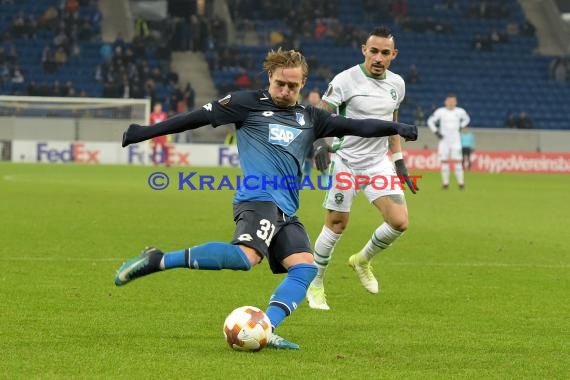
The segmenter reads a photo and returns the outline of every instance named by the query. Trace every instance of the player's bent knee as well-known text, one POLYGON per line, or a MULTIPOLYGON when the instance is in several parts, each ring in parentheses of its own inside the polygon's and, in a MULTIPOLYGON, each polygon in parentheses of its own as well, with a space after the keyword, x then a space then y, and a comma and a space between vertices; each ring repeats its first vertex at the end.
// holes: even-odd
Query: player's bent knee
POLYGON ((282 261, 282 265, 287 269, 288 269, 293 266, 300 264, 307 264, 312 265, 316 267, 314 262, 314 258, 312 254, 307 252, 303 252, 301 253, 296 253, 291 255, 287 257, 282 261))
POLYGON ((408 228, 409 223, 408 222, 408 218, 395 218, 392 220, 390 220, 388 224, 394 229, 400 232, 405 232, 408 228))
POLYGON ((247 258, 249 263, 249 268, 243 268, 243 270, 248 270, 252 267, 260 263, 262 259, 262 257, 255 249, 243 245, 239 245, 240 248, 247 258))
POLYGON ((348 223, 348 220, 343 219, 345 218, 342 218, 338 219, 330 219, 326 221, 325 225, 332 231, 336 234, 342 234, 346 228, 348 223))

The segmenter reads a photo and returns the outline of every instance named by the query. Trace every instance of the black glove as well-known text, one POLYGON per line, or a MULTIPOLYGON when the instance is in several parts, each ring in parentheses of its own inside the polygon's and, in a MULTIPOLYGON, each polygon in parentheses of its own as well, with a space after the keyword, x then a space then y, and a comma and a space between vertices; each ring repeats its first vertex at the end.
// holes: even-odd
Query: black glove
POLYGON ((397 175, 405 180, 406 184, 412 192, 414 195, 419 189, 417 186, 409 177, 408 171, 406 167, 403 159, 399 159, 394 162, 394 163, 397 175))
POLYGON ((436 131, 435 134, 438 138, 439 140, 443 139, 443 135, 438 131, 436 131))
POLYGON ((330 157, 330 153, 333 153, 334 151, 331 146, 328 145, 324 139, 318 139, 314 144, 314 158, 316 167, 320 172, 326 171, 331 162, 330 157))
POLYGON ((418 135, 418 131, 417 127, 418 126, 401 123, 397 123, 397 130, 399 135, 405 139, 405 141, 413 141, 417 140, 418 135))
POLYGON ((125 147, 131 144, 140 142, 146 140, 145 136, 141 136, 143 131, 147 130, 147 127, 136 124, 130 124, 127 130, 123 133, 122 142, 122 147, 125 147))

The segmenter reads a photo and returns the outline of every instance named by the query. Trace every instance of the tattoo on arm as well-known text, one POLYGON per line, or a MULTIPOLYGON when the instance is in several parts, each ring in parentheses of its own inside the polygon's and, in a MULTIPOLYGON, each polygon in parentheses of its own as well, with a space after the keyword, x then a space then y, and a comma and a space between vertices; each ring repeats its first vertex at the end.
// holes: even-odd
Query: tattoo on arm
POLYGON ((389 148, 392 153, 400 152, 401 150, 401 143, 400 136, 398 135, 394 135, 389 137, 389 148))

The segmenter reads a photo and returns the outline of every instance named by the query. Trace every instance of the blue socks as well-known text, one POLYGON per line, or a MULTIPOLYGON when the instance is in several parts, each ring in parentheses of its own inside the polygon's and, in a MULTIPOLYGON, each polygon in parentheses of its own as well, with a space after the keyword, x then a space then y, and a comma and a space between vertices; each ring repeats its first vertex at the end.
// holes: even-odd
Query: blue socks
MULTIPOLYGON (((240 247, 228 243, 216 242, 211 242, 187 249, 170 252, 164 254, 161 264, 161 269, 184 268, 207 270, 216 270, 227 269, 248 271, 251 267, 247 257, 240 247)), ((313 264, 298 264, 289 268, 287 275, 277 288, 271 297, 266 313, 270 320, 273 328, 279 326, 284 319, 291 314, 305 298, 308 287, 317 274, 317 267, 313 264)))
POLYGON ((252 268, 247 257, 240 247, 232 244, 219 242, 210 242, 187 249, 165 253, 161 265, 165 269, 180 268, 184 268, 208 270, 219 270, 223 269, 242 270, 246 271, 252 268))
POLYGON ((273 328, 276 328, 291 312, 295 310, 300 302, 305 298, 308 287, 317 274, 317 267, 313 264, 298 264, 289 268, 288 273, 286 277, 277 288, 270 299, 269 307, 267 308, 266 313, 270 320, 273 328))

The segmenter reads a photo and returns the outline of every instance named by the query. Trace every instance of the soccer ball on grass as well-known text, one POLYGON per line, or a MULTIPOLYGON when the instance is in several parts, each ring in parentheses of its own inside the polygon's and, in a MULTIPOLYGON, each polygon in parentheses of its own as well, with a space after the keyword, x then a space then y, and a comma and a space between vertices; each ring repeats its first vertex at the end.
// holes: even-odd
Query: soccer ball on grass
POLYGON ((271 324, 269 319, 265 313, 257 307, 251 306, 243 306, 232 311, 225 320, 223 329, 226 340, 230 347, 235 350, 252 352, 260 350, 265 347, 270 336, 271 332, 271 324))

